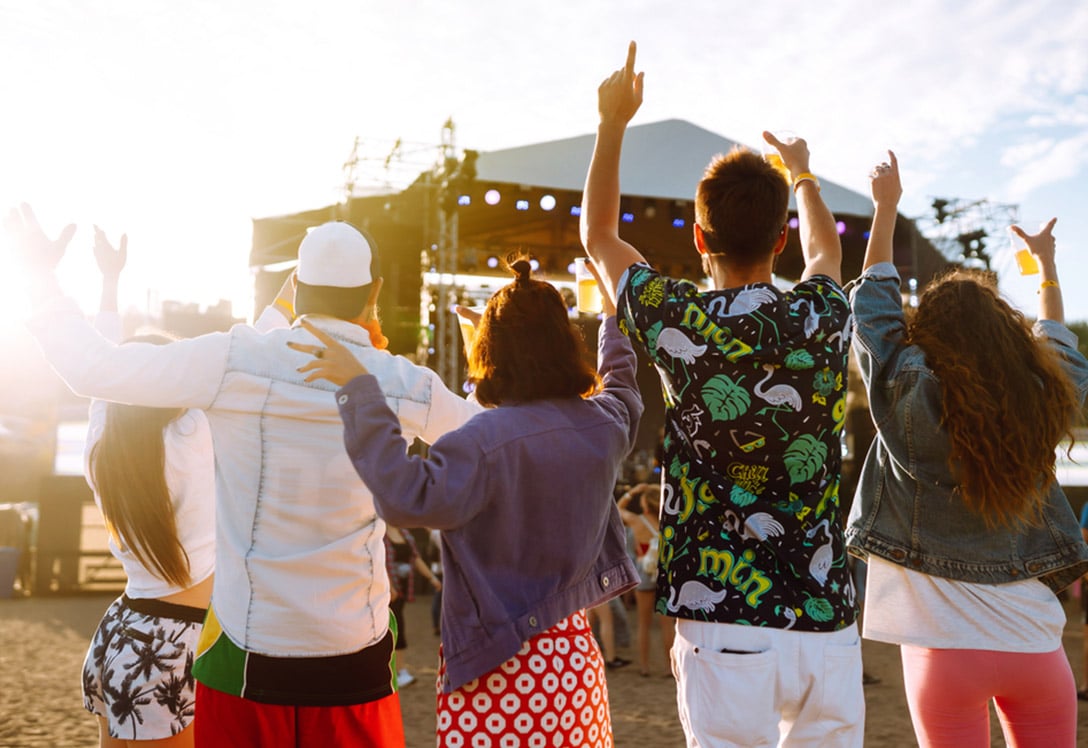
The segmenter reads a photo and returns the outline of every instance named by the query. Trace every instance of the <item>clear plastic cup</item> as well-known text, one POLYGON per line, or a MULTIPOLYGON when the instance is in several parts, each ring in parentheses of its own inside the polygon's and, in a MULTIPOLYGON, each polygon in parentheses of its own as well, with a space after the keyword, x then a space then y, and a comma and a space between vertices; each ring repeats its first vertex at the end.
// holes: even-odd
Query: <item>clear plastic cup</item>
POLYGON ((1021 275, 1034 275, 1040 272, 1039 264, 1033 254, 1025 247, 1016 252, 1015 257, 1018 268, 1021 275))
POLYGON ((597 314, 603 312, 603 302, 600 290, 595 278, 587 266, 587 258, 581 257, 575 259, 575 274, 577 289, 577 308, 580 313, 597 314))
MULTIPOLYGON (((1040 273, 1040 268, 1038 262, 1035 257, 1027 247, 1025 242, 1018 236, 1009 229, 1009 234, 1011 247, 1014 252, 1014 256, 1020 274, 1026 276, 1040 273)), ((1029 222, 1023 222, 1019 224, 1023 227, 1036 225, 1035 223, 1029 222)), ((1029 234, 1038 229, 1025 229, 1029 234)))
MULTIPOLYGON (((476 332, 475 322, 471 319, 457 312, 457 314, 460 330, 466 356, 470 353, 476 332)), ((472 309, 477 312, 482 313, 484 309, 472 309)))
MULTIPOLYGON (((760 133, 759 140, 761 147, 761 152, 763 159, 773 166, 777 170, 786 176, 788 181, 790 178, 790 174, 781 157, 777 149, 763 138, 762 133, 760 133)), ((796 133, 790 130, 771 130, 772 134, 782 142, 788 144, 798 139, 796 133)))

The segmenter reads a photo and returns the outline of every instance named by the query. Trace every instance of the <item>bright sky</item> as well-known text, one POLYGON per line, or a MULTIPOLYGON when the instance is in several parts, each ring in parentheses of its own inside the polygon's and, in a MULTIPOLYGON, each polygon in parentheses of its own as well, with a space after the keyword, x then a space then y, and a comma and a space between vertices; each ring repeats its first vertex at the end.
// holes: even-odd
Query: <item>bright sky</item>
MULTIPOLYGON (((122 301, 142 306, 147 295, 205 303, 233 298, 236 314, 248 314, 250 219, 318 207, 341 198, 342 168, 357 135, 371 148, 396 140, 438 146, 444 121, 454 118, 457 147, 487 151, 594 132, 596 123, 596 86, 623 62, 628 39, 639 41, 638 67, 646 72, 645 104, 633 124, 678 118, 755 147, 762 129, 789 129, 808 139, 818 175, 868 194, 867 172, 890 146, 900 155, 906 194, 900 210, 911 217, 926 213, 934 196, 1018 204, 1025 224, 1057 215, 1058 255, 1069 319, 1088 319, 1088 7, 1081 0, 876 3, 848 0, 814 3, 664 2, 649 0, 516 3, 492 0, 212 1, 116 0, 100 3, 53 0, 0 0, 0 209, 29 201, 50 234, 72 220, 81 226, 62 268, 62 283, 92 309, 98 280, 90 251, 92 222, 114 237, 128 232, 130 257, 122 301)), ((1005 236, 987 240, 1008 295, 1030 315, 1035 311, 1037 279, 1017 278, 1005 236)))

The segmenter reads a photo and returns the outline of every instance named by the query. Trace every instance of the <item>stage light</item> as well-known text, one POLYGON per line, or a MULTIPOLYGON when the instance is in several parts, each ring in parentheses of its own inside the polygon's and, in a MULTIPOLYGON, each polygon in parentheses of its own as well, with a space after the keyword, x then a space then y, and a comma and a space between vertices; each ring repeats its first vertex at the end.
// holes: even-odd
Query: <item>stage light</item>
POLYGON ((799 226, 799 217, 790 217, 788 224, 791 229, 797 229, 799 226))
POLYGON ((676 228, 683 228, 686 224, 686 220, 684 217, 684 204, 680 201, 673 201, 670 206, 670 213, 671 225, 676 228))
POLYGON ((846 233, 846 226, 845 222, 841 221, 837 221, 836 224, 837 232, 840 236, 846 233))
POLYGON ((515 206, 516 210, 523 211, 529 210, 529 201, 524 199, 520 199, 516 201, 515 206))
POLYGON ((572 260, 567 267, 567 274, 574 275, 576 271, 576 263, 572 260))
POLYGON ((556 206, 556 198, 550 194, 546 194, 541 197, 539 204, 542 210, 547 211, 553 210, 556 206))
POLYGON ((498 257, 492 255, 487 258, 486 263, 489 268, 494 269, 498 267, 500 262, 498 257))
POLYGON ((487 204, 493 206, 498 204, 501 199, 501 195, 499 191, 495 189, 490 189, 485 194, 484 199, 487 204))
POLYGON ((471 197, 468 195, 461 195, 458 197, 457 204, 460 206, 469 206, 471 203, 471 197))
POLYGON ((581 215, 581 210, 582 210, 580 205, 575 205, 570 208, 570 215, 577 217, 581 215))
POLYGON ((530 266, 532 271, 535 272, 539 270, 540 264, 538 260, 533 257, 530 261, 530 266))
POLYGON ((870 238, 871 233, 868 229, 863 232, 863 238, 867 240, 870 238))
POLYGON ((625 212, 621 214, 621 221, 627 223, 632 223, 634 220, 634 214, 630 212, 625 212))

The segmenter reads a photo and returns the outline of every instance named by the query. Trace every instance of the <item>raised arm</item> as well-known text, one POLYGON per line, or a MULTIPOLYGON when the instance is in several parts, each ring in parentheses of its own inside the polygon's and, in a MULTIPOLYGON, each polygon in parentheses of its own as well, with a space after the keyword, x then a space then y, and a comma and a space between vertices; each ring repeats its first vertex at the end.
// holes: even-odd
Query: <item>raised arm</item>
POLYGON ((50 298, 62 295, 54 272, 76 230, 75 224, 68 224, 55 239, 49 239, 42 229, 30 205, 24 203, 10 211, 5 221, 6 232, 12 237, 18 258, 28 274, 27 281, 32 303, 39 304, 50 298))
POLYGON ((1058 279, 1055 255, 1056 243, 1052 232, 1057 219, 1052 217, 1039 233, 1030 235, 1017 225, 1010 226, 1010 230, 1023 240, 1038 262, 1041 270, 1041 284, 1039 290, 1039 306, 1038 319, 1055 321, 1064 324, 1064 306, 1062 294, 1058 279))
POLYGON ((778 150, 784 164, 789 171, 797 205, 799 224, 799 236, 805 268, 802 275, 802 280, 817 274, 826 275, 841 284, 842 250, 835 219, 821 197, 819 183, 810 170, 810 156, 807 144, 802 138, 783 142, 769 132, 763 132, 764 139, 778 150))
POLYGON ((642 104, 643 74, 634 72, 636 44, 631 41, 625 67, 616 71, 601 84, 598 91, 599 122, 596 142, 584 189, 580 227, 582 243, 603 277, 608 295, 615 303, 618 282, 627 268, 644 259, 640 252, 619 236, 620 183, 619 172, 622 143, 627 125, 642 104))
POLYGON ((127 260, 127 234, 121 236, 119 247, 115 249, 109 241, 102 229, 95 225, 94 230, 95 234, 94 255, 102 277, 102 283, 99 312, 114 313, 119 312, 118 295, 119 278, 127 260))
POLYGON ((902 192, 897 160, 895 154, 889 150, 889 161, 876 165, 870 175, 872 197, 874 204, 874 212, 863 264, 863 271, 875 264, 893 261, 893 237, 897 214, 897 208, 902 192))

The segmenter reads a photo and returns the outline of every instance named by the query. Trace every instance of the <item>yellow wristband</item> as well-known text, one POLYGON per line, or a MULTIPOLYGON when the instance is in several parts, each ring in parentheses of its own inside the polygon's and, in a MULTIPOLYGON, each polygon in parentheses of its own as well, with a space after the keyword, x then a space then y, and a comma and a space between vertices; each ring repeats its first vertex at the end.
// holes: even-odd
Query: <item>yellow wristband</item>
POLYGON ((792 188, 795 193, 800 184, 805 181, 811 181, 816 187, 819 192, 820 188, 820 184, 816 176, 809 172, 804 172, 793 178, 792 188))
POLYGON ((285 312, 288 319, 293 320, 295 315, 294 308, 291 303, 282 298, 276 298, 273 305, 280 307, 285 312))
POLYGON ((1046 280, 1041 283, 1039 290, 1040 292, 1044 289, 1053 287, 1054 288, 1059 288, 1059 282, 1052 280, 1046 280))

